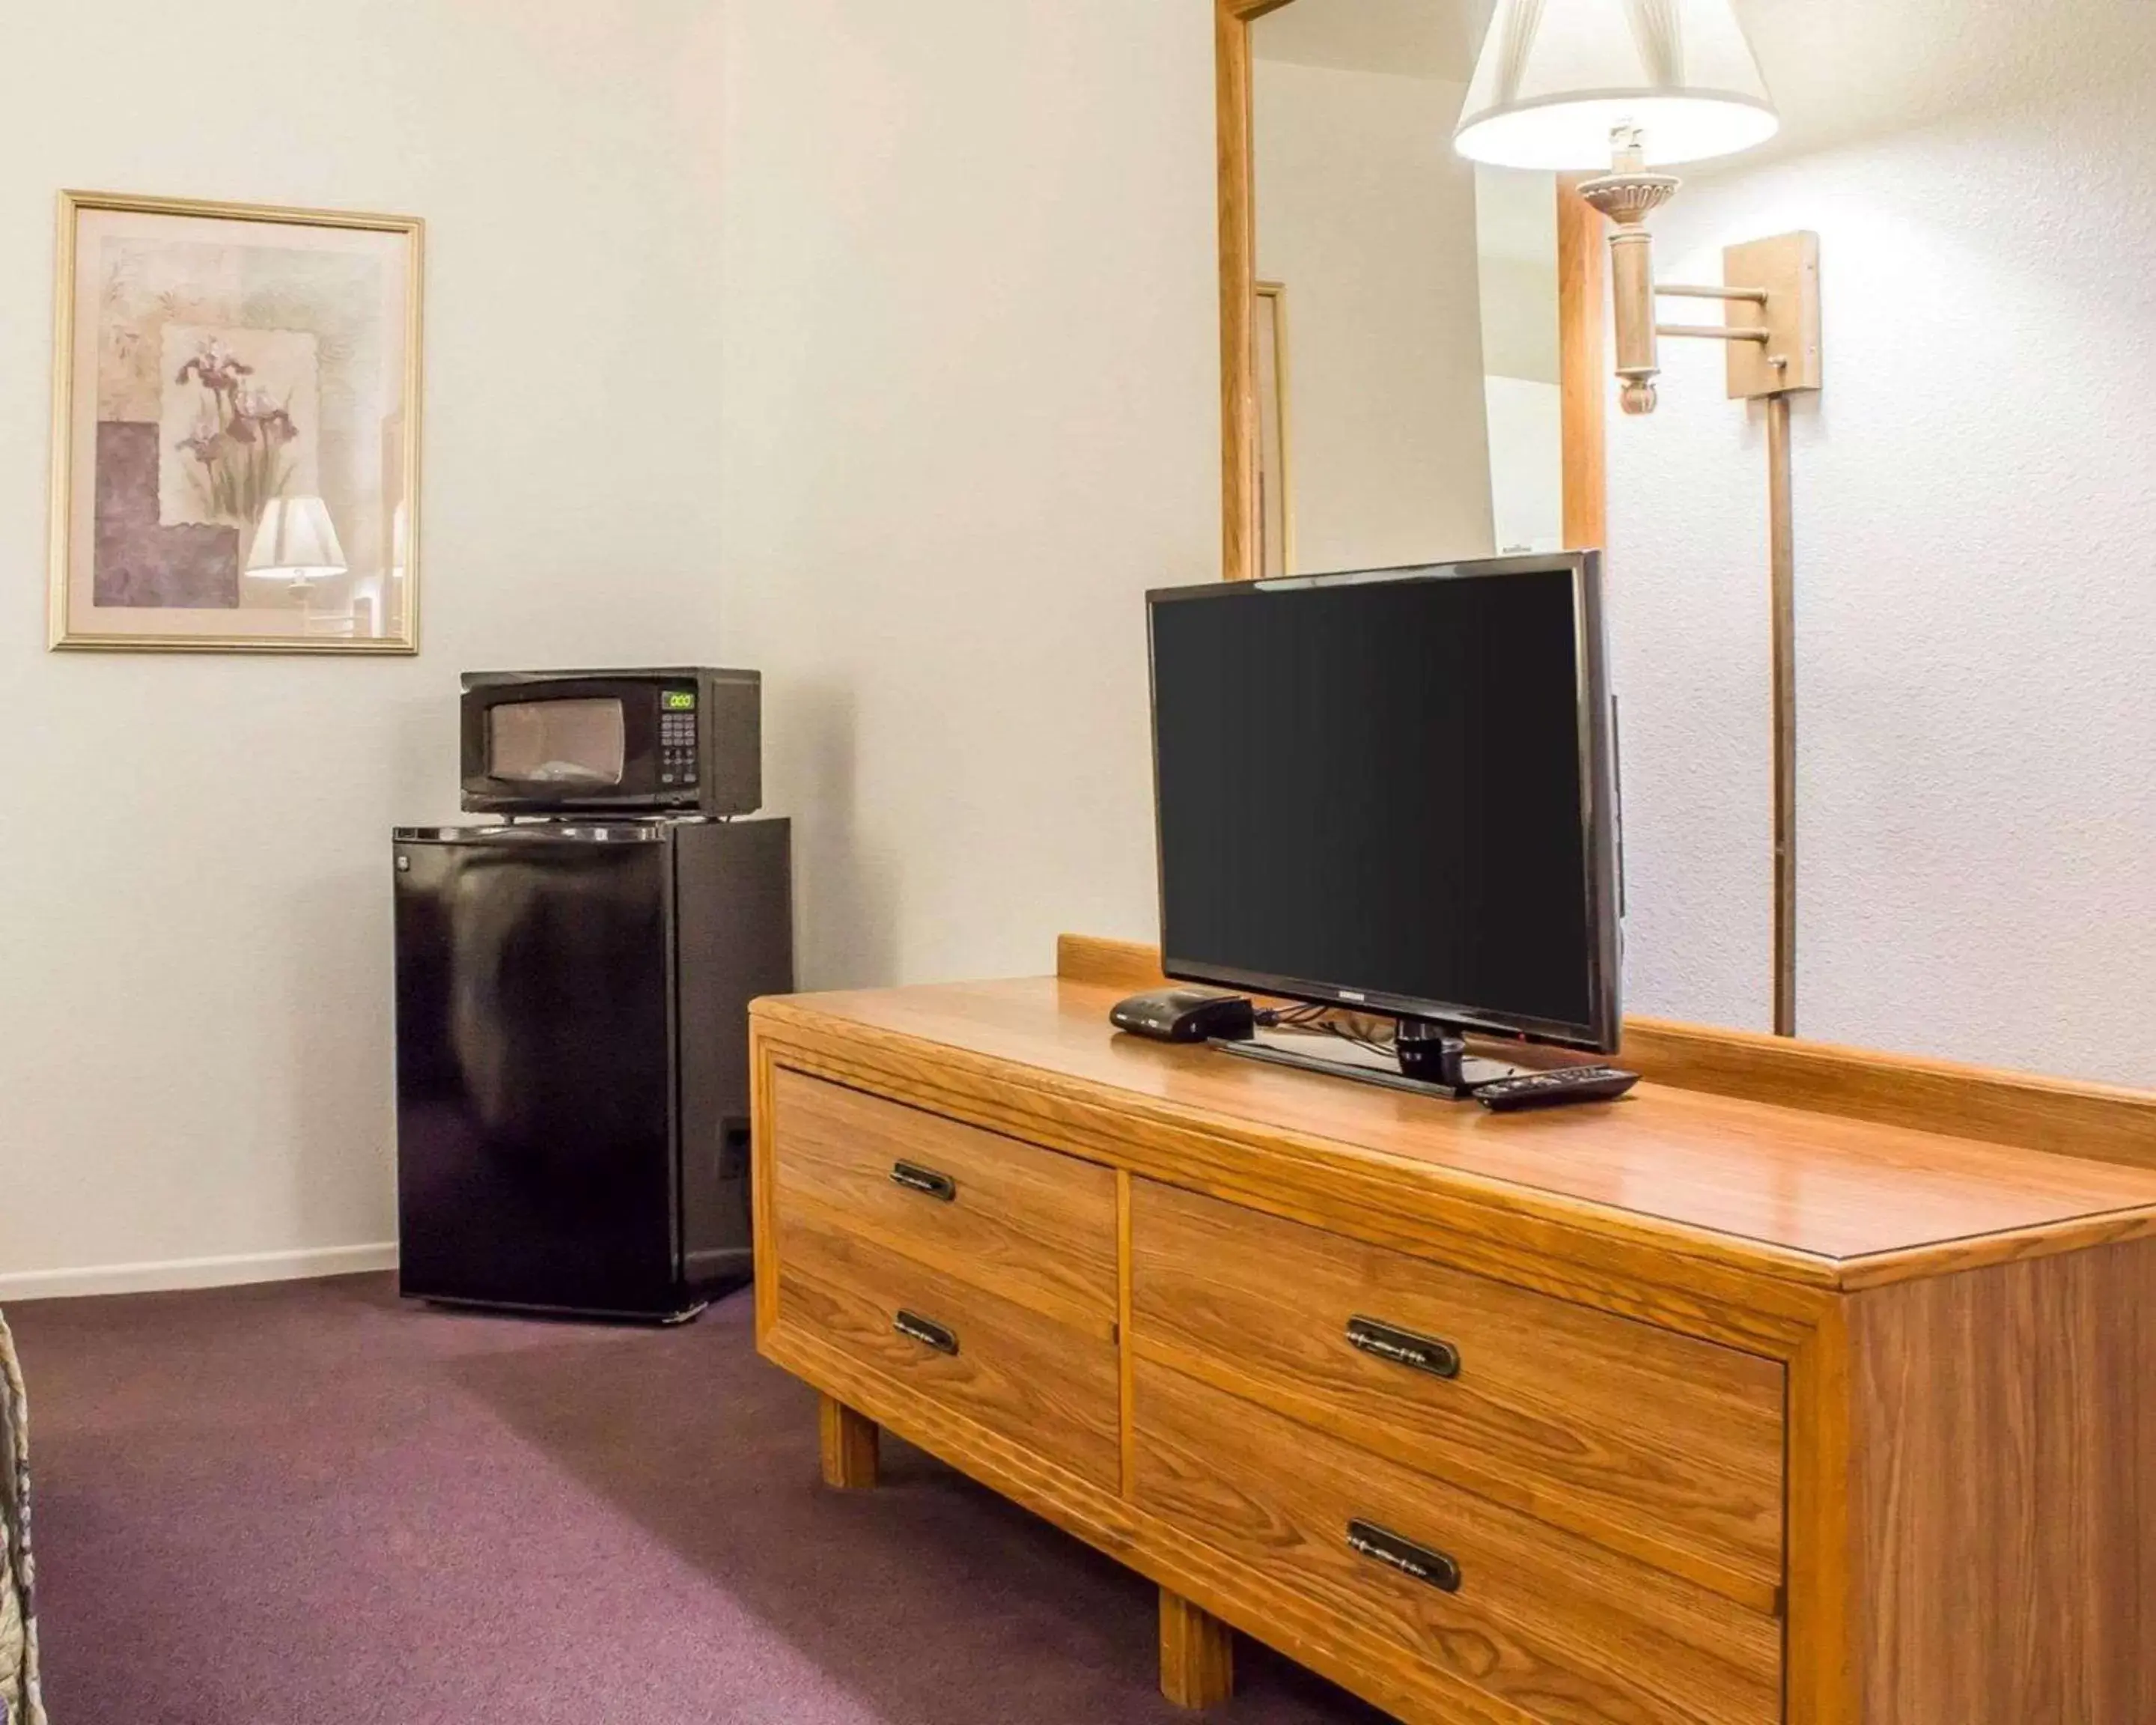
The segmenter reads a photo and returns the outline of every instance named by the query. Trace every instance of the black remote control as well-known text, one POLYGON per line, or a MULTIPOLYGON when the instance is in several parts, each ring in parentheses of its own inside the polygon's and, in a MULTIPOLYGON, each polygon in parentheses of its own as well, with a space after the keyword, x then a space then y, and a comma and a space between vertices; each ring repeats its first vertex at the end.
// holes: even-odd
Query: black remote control
POLYGON ((1639 1081, 1639 1075, 1613 1067, 1599 1065, 1558 1068, 1496 1080, 1475 1087, 1475 1100, 1495 1111, 1507 1111, 1568 1103, 1613 1099, 1624 1094, 1639 1081))

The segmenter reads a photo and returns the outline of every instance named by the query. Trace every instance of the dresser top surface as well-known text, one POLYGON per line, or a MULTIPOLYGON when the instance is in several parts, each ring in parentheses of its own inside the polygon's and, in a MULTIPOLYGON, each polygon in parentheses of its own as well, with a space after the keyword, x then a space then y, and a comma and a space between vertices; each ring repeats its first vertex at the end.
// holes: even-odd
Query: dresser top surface
POLYGON ((1120 990, 1066 978, 1039 978, 793 996, 757 1004, 766 1024, 811 1033, 841 1052, 849 1030, 892 1036, 1022 1069, 1045 1088, 1244 1136, 1276 1136, 1428 1169, 1434 1180, 1509 1192, 1564 1209, 1620 1214, 1718 1238, 1773 1266, 1830 1282, 1856 1281, 1861 1268, 1906 1257, 2010 1256, 2016 1236, 2046 1250, 2156 1234, 2156 1172, 1647 1082, 1620 1102, 1500 1115, 1479 1107, 1225 1056, 1205 1045, 1166 1045, 1115 1033, 1107 1018, 1120 990))

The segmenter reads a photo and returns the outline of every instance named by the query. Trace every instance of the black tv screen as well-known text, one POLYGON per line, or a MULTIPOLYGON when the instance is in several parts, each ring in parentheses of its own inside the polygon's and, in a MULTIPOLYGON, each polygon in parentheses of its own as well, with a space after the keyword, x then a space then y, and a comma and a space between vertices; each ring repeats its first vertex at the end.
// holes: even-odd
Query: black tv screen
POLYGON ((1158 591, 1150 599, 1163 965, 1169 976, 1522 1034, 1608 1051, 1619 1029, 1613 794, 1595 553, 1158 591))

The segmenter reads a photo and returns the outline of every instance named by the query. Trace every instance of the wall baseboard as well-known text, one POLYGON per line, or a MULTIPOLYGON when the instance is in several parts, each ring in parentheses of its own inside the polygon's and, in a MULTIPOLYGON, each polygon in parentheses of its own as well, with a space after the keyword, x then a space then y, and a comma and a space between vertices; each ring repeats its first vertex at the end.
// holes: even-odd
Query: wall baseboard
POLYGON ((398 1260, 396 1243, 393 1241, 356 1245, 24 1272, 0 1273, 0 1305, 36 1299, 202 1288, 317 1277, 393 1269, 398 1260))

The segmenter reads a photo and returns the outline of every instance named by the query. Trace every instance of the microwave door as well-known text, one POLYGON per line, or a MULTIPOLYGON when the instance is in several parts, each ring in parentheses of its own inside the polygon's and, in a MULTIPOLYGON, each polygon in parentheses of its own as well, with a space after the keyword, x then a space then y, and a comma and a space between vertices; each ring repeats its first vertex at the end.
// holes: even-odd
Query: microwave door
POLYGON ((488 707, 485 721, 485 772, 490 780, 544 793, 584 796, 618 792, 625 780, 629 754, 629 726, 623 701, 618 697, 596 696, 495 701, 488 707))

